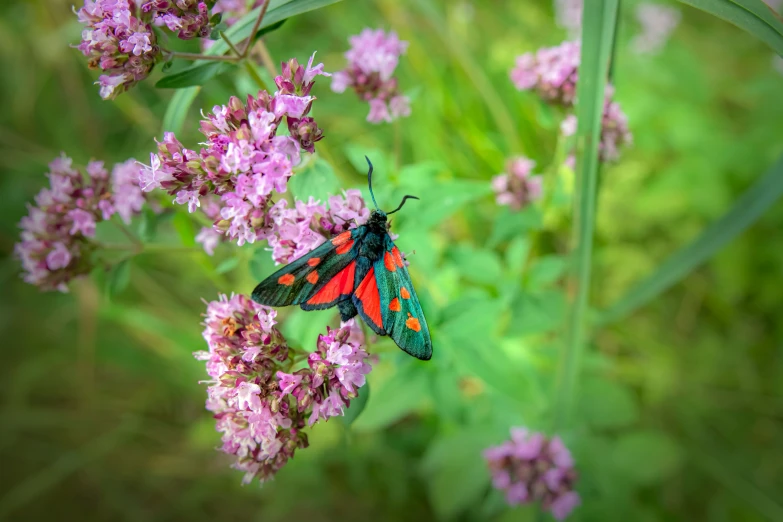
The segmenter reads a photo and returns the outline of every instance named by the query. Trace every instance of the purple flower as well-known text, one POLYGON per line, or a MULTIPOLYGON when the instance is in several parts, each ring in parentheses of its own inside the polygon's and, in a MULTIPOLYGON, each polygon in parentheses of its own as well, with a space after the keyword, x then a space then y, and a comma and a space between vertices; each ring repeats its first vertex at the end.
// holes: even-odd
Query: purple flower
POLYGON ((399 58, 407 49, 407 42, 400 41, 395 32, 391 31, 387 34, 382 29, 374 30, 366 28, 358 35, 350 37, 351 49, 344 54, 348 62, 347 69, 333 74, 332 87, 333 92, 343 92, 349 87, 353 89, 361 99, 369 103, 371 109, 366 120, 372 123, 390 122, 398 118, 410 115, 410 99, 399 94, 397 81, 393 74, 399 62, 399 58))
POLYGON ((567 30, 570 38, 574 38, 578 37, 581 30, 581 23, 583 7, 583 0, 555 0, 555 16, 557 25, 567 30))
POLYGON ((72 166, 72 160, 64 155, 50 162, 49 187, 41 190, 35 197, 36 206, 28 205, 28 215, 20 220, 21 240, 15 246, 15 253, 22 263, 24 281, 46 290, 67 291, 67 281, 89 272, 93 267, 90 261, 95 245, 91 240, 95 235, 97 223, 111 218, 117 212, 123 219, 127 219, 140 210, 144 201, 139 186, 134 184, 132 171, 137 172, 134 159, 115 166, 111 180, 102 162, 93 161, 86 166, 84 175, 72 166))
POLYGON ((245 296, 239 295, 228 297, 223 295, 217 300, 207 304, 203 335, 210 350, 194 353, 195 358, 204 362, 209 376, 206 408, 215 414, 217 430, 222 433, 222 451, 236 457, 233 467, 244 472, 243 482, 247 483, 256 478, 263 482, 273 477, 299 449, 307 447, 308 441, 304 430, 307 426, 343 413, 344 409, 358 393, 354 385, 370 371, 370 357, 358 342, 352 341, 353 325, 348 323, 319 337, 317 348, 308 358, 308 367, 289 373, 294 363, 293 352, 282 335, 275 327, 275 311, 255 303, 245 296), (338 374, 349 375, 352 388, 348 390, 338 374))
POLYGON ((637 5, 635 11, 636 17, 641 27, 641 32, 633 38, 631 45, 638 54, 655 54, 661 50, 681 20, 681 12, 675 8, 663 5, 645 2, 637 5))
POLYGON ((504 442, 501 446, 489 448, 483 452, 492 476, 493 486, 505 493, 507 502, 512 506, 532 502, 539 502, 543 510, 550 511, 556 519, 561 520, 567 517, 574 508, 580 504, 580 497, 573 489, 577 476, 570 453, 565 447, 559 437, 548 438, 540 433, 532 433, 524 428, 512 428, 510 441, 504 442))
MULTIPOLYGON (((509 72, 512 81, 519 90, 535 90, 544 101, 569 109, 573 108, 580 58, 580 46, 578 42, 566 42, 557 47, 540 49, 534 54, 528 53, 517 58, 515 67, 509 72)), ((629 128, 627 118, 616 101, 613 101, 614 89, 611 85, 607 85, 605 93, 604 109, 602 122, 601 141, 599 148, 601 161, 612 161, 618 159, 620 148, 633 142, 629 128)), ((565 137, 574 134, 576 130, 576 118, 571 114, 566 117, 561 126, 561 131, 565 137)))
POLYGON ((542 177, 530 175, 536 162, 521 156, 513 158, 507 162, 506 173, 493 177, 492 186, 496 194, 496 204, 509 206, 516 211, 526 207, 540 198, 542 194, 542 177))
MULTIPOLYGON (((313 56, 305 68, 294 59, 282 64, 282 74, 274 80, 279 90, 273 95, 261 90, 257 97, 248 96, 246 103, 233 96, 225 106, 215 106, 201 123, 201 131, 207 138, 199 152, 185 148, 172 133, 165 133, 163 141, 158 143, 158 153, 151 155, 150 165, 142 167, 141 180, 143 191, 161 189, 175 196, 175 203, 188 205, 189 211, 194 212, 208 195, 220 199, 220 209, 210 215, 215 231, 234 240, 240 245, 270 238, 274 234, 273 195, 286 193, 288 180, 293 174, 293 168, 300 163, 301 151, 314 152, 314 143, 322 138, 322 133, 313 119, 307 116, 315 98, 309 95, 315 76, 324 74, 322 65, 312 66, 313 56), (284 118, 289 130, 290 136, 278 135, 284 118)), ((208 251, 213 249, 216 241, 206 233, 202 233, 200 241, 208 251)))

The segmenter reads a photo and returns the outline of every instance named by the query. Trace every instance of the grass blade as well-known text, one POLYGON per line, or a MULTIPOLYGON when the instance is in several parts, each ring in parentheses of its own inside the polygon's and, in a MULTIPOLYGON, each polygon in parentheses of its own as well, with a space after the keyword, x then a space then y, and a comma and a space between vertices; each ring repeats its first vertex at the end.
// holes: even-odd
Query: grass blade
POLYGON ((692 242, 672 255, 652 274, 638 283, 623 297, 598 316, 597 323, 601 325, 620 319, 647 303, 682 279, 689 273, 712 256, 761 217, 768 208, 783 196, 783 155, 769 171, 751 186, 723 216, 709 226, 692 242))
POLYGON ((192 87, 183 89, 177 91, 171 99, 164 115, 162 127, 163 132, 170 132, 179 133, 181 130, 189 109, 200 91, 200 87, 192 87))
POLYGON ((592 245, 595 221, 595 209, 599 160, 598 156, 606 81, 619 4, 619 0, 596 0, 590 9, 583 10, 581 62, 577 90, 578 103, 576 110, 578 121, 577 137, 578 155, 577 173, 579 177, 574 195, 575 265, 575 296, 570 315, 565 348, 562 355, 556 391, 554 415, 554 430, 567 427, 574 399, 580 359, 584 348, 585 320, 588 304, 591 269, 592 245))
POLYGON ((681 2, 702 10, 731 23, 744 30, 767 44, 778 54, 783 56, 783 25, 759 0, 680 0, 681 2))

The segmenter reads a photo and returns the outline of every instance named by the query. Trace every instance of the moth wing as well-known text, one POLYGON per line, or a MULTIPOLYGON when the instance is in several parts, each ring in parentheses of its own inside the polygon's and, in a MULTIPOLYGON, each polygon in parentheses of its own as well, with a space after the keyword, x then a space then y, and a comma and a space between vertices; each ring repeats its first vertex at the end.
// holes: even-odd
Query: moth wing
POLYGON ((432 355, 432 342, 426 320, 406 266, 399 251, 387 233, 385 241, 386 247, 382 258, 375 262, 373 267, 377 286, 379 292, 380 312, 383 328, 401 349, 418 359, 429 360, 432 355))
MULTIPOLYGON (((333 306, 339 301, 346 298, 338 293, 337 298, 330 301, 321 302, 311 308, 306 308, 306 301, 311 300, 338 277, 343 278, 355 263, 361 241, 367 229, 363 226, 342 233, 327 241, 312 251, 282 268, 257 285, 251 295, 253 300, 260 304, 277 307, 299 304, 305 309, 321 309, 333 306)), ((353 277, 351 277, 351 292, 353 289, 353 277)))

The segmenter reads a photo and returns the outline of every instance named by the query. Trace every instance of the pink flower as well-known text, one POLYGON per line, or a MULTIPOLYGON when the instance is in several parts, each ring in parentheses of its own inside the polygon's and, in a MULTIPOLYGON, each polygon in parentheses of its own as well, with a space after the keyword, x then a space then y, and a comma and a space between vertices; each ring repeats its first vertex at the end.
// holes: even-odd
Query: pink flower
POLYGON ((73 167, 70 158, 63 155, 51 162, 49 177, 50 186, 41 190, 35 197, 36 206, 28 205, 28 215, 20 220, 21 237, 14 250, 22 265, 24 280, 45 290, 67 291, 67 283, 72 279, 87 273, 93 268, 90 255, 95 246, 90 240, 95 236, 97 223, 111 218, 114 213, 120 213, 121 217, 128 219, 140 209, 143 202, 138 186, 127 180, 127 169, 134 169, 134 159, 115 166, 111 180, 102 162, 92 161, 85 167, 86 177, 73 167))
POLYGON ((641 32, 634 37, 630 44, 638 54, 654 54, 660 52, 681 20, 681 12, 675 8, 664 5, 644 2, 636 6, 635 15, 641 27, 641 32))
POLYGON ((519 210, 540 199, 542 192, 542 176, 531 176, 531 174, 536 162, 521 156, 513 158, 507 162, 506 173, 493 177, 492 186, 497 195, 496 200, 497 204, 510 206, 513 210, 519 210))
POLYGON ((507 501, 511 506, 532 502, 540 502, 541 509, 550 511, 556 519, 561 520, 567 517, 574 508, 580 504, 580 497, 573 489, 577 476, 570 454, 558 437, 548 438, 540 433, 533 433, 523 428, 512 428, 510 440, 497 447, 489 448, 484 452, 492 477, 493 486, 505 493, 507 501))
MULTIPOLYGON (((344 409, 359 392, 354 386, 352 393, 346 389, 338 374, 341 370, 363 375, 370 371, 368 353, 352 340, 351 326, 347 324, 337 330, 327 329, 327 335, 320 335, 316 351, 309 355, 307 368, 288 373, 294 361, 286 340, 275 327, 275 310, 258 305, 242 295, 228 297, 223 295, 217 300, 207 304, 203 335, 210 350, 195 353, 194 358, 205 362, 207 373, 210 377, 206 406, 216 416, 216 428, 222 435, 222 451, 236 457, 233 467, 244 472, 243 482, 247 483, 256 477, 262 482, 272 478, 300 448, 308 447, 306 426, 343 414, 344 409)), ((355 374, 351 382, 353 387, 359 379, 355 374)))
POLYGON ((400 41, 395 32, 391 31, 387 34, 382 29, 374 30, 366 28, 360 34, 349 38, 352 47, 345 54, 348 64, 347 68, 334 74, 332 81, 332 91, 343 92, 349 87, 353 88, 359 97, 370 104, 370 111, 366 120, 372 123, 390 122, 398 118, 410 115, 410 99, 398 93, 397 80, 393 74, 399 62, 399 57, 407 50, 407 42, 400 41))
MULTIPOLYGON (((301 151, 314 152, 314 143, 322 138, 322 133, 313 119, 307 116, 315 98, 309 95, 315 76, 324 75, 322 64, 312 66, 314 54, 304 68, 294 58, 283 64, 283 73, 274 80, 279 89, 273 96, 262 90, 257 97, 248 96, 246 103, 233 96, 225 106, 215 106, 201 123, 200 127, 207 140, 198 152, 185 148, 172 133, 165 133, 163 141, 158 143, 158 153, 151 155, 150 165, 141 169, 141 184, 144 191, 162 189, 175 196, 175 204, 187 204, 191 213, 200 207, 202 199, 208 196, 220 202, 218 209, 210 213, 214 230, 241 245, 271 238, 274 234, 274 217, 270 215, 275 207, 273 196, 285 193, 294 168, 301 160, 301 151), (278 135, 284 118, 290 135, 278 135)), ((209 253, 216 244, 215 238, 202 231, 200 241, 209 253)))

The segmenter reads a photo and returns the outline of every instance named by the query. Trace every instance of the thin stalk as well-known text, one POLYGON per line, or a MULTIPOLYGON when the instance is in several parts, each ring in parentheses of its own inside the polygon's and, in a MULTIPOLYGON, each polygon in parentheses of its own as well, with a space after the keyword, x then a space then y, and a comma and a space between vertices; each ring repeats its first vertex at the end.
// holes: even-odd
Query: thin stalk
POLYGON ((241 58, 242 56, 240 52, 235 46, 225 33, 225 32, 222 31, 219 33, 221 37, 226 43, 237 58, 241 58))
POLYGON ((265 0, 261 8, 259 16, 256 21, 244 46, 241 56, 243 58, 247 57, 249 51, 254 37, 258 31, 259 28, 266 13, 270 0, 265 0))
POLYGON ((241 58, 236 56, 216 55, 208 55, 196 53, 170 51, 170 55, 175 58, 193 61, 205 60, 212 61, 236 62, 241 58))
POLYGON ((261 60, 262 65, 266 68, 271 77, 274 78, 279 74, 276 69, 274 60, 271 55, 268 49, 262 39, 260 39, 255 43, 255 48, 259 53, 261 60))
POLYGON ((256 83, 260 89, 264 90, 269 91, 269 90, 264 81, 261 77, 255 70, 253 66, 249 61, 245 61, 244 66, 246 70, 251 77, 256 83))
POLYGON ((575 267, 570 287, 573 291, 574 297, 570 312, 565 347, 562 355, 556 391, 553 428, 558 431, 568 427, 576 393, 579 370, 587 336, 585 326, 588 309, 597 188, 598 155, 605 88, 612 42, 616 20, 618 0, 595 0, 595 5, 583 11, 580 77, 577 86, 577 111, 578 127, 577 131, 578 159, 577 172, 579 176, 574 195, 575 267))

